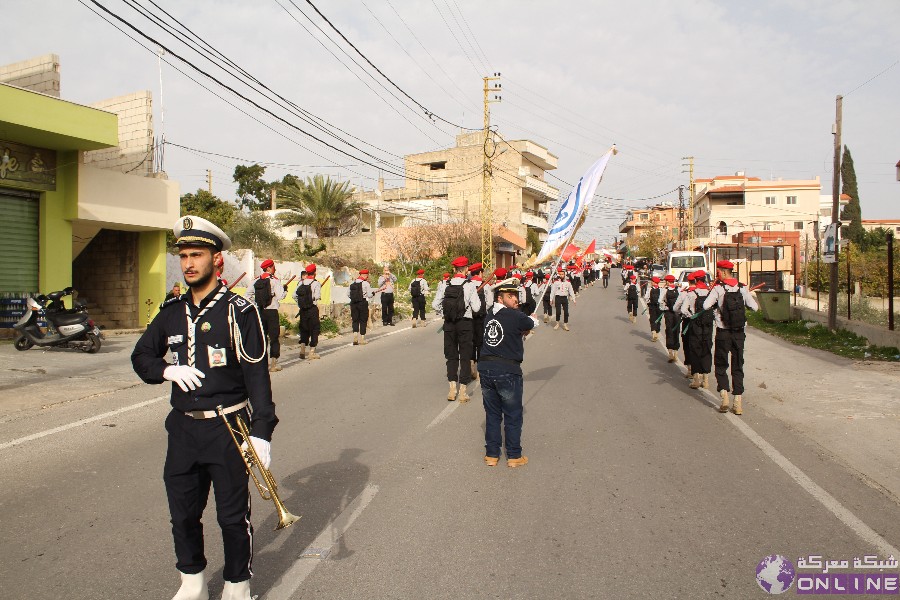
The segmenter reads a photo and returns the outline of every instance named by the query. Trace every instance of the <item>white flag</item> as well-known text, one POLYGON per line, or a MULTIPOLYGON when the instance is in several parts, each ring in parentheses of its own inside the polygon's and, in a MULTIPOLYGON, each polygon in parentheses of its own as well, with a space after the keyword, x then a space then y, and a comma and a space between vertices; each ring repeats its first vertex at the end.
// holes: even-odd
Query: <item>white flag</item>
POLYGON ((592 199, 599 184, 607 164, 611 156, 617 152, 614 147, 594 163, 580 179, 559 209, 552 226, 537 258, 535 263, 541 263, 554 254, 569 238, 577 226, 583 212, 592 199))

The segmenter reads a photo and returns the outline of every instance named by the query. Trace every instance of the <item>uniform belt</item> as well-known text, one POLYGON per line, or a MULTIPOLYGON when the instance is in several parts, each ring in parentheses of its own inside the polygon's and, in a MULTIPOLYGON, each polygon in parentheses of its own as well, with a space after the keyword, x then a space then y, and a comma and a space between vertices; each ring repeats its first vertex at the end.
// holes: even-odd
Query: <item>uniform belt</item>
POLYGON ((479 361, 492 362, 498 362, 511 365, 516 366, 520 365, 522 361, 518 361, 513 359, 491 355, 483 355, 479 357, 479 361))
MULTIPOLYGON (((206 411, 197 410, 195 411, 185 411, 184 414, 195 419, 199 420, 215 418, 219 416, 219 413, 214 410, 206 411)), ((229 414, 240 410, 248 406, 249 402, 248 400, 244 400, 244 401, 221 410, 223 414, 229 414)))

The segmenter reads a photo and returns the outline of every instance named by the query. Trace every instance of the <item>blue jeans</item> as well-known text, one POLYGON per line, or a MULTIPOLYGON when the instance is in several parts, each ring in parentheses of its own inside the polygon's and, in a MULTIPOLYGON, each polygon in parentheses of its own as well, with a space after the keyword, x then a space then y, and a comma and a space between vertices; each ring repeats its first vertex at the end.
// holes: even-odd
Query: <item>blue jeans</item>
POLYGON ((501 422, 504 426, 506 455, 508 460, 522 457, 521 436, 523 417, 523 378, 521 374, 502 372, 495 372, 479 369, 481 380, 483 402, 486 414, 485 443, 485 456, 500 458, 501 440, 501 422))

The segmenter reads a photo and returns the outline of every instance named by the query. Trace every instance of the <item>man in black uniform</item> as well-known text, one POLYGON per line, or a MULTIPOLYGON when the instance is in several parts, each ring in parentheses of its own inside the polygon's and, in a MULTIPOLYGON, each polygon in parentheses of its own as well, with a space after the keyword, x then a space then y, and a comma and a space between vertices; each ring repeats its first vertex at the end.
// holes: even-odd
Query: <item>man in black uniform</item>
POLYGON ((238 414, 250 425, 250 439, 264 467, 269 468, 271 435, 278 421, 273 404, 261 318, 256 306, 230 291, 217 279, 214 265, 222 250, 230 248, 231 241, 219 228, 204 219, 190 215, 179 220, 174 229, 182 271, 190 292, 166 302, 137 343, 131 357, 135 372, 147 383, 173 382, 170 402, 173 408, 166 420, 168 446, 163 475, 169 504, 176 557, 183 584, 172 600, 205 600, 208 596, 202 518, 211 485, 215 488, 216 514, 223 535, 225 585, 222 597, 231 600, 250 600, 252 537, 248 475, 241 455, 216 407, 220 407, 232 425, 238 414), (172 364, 163 359, 169 350, 172 355, 172 364))
POLYGON ((478 379, 477 363, 479 359, 481 346, 483 338, 484 318, 487 310, 485 293, 483 281, 483 263, 477 262, 469 267, 469 280, 476 285, 476 292, 480 301, 481 307, 478 311, 473 311, 472 321, 473 331, 473 347, 471 365, 472 377, 474 381, 478 379))

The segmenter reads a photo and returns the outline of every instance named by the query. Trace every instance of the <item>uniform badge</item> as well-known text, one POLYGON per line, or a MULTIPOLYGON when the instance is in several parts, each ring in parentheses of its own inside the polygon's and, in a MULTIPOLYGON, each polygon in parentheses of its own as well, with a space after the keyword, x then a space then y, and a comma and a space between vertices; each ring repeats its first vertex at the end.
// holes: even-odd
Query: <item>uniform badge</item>
POLYGON ((183 342, 184 338, 182 335, 172 335, 174 336, 169 336, 167 340, 167 344, 170 346, 181 343, 183 342))
POLYGON ((210 367, 222 367, 227 365, 227 356, 225 350, 221 348, 211 347, 207 347, 208 355, 208 363, 210 367))
POLYGON ((182 222, 182 225, 184 230, 188 230, 192 229, 192 224, 193 226, 192 219, 189 217, 185 217, 182 222))
POLYGON ((484 341, 488 346, 495 347, 499 345, 503 340, 504 334, 502 326, 498 320, 492 318, 485 327, 484 336, 484 341))
POLYGON ((200 328, 202 332, 206 333, 210 331, 211 329, 211 324, 207 321, 202 324, 200 328))

